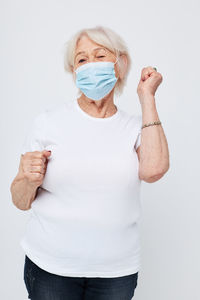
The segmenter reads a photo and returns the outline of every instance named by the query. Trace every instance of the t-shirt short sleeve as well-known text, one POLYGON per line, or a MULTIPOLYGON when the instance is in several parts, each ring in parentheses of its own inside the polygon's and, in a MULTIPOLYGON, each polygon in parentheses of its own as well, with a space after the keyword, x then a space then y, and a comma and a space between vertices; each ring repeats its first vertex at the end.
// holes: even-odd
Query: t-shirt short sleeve
POLYGON ((136 123, 137 136, 136 141, 134 147, 136 151, 138 147, 139 147, 141 143, 141 134, 142 128, 141 130, 142 124, 142 115, 139 115, 135 117, 136 123))
POLYGON ((33 121, 31 125, 28 129, 23 143, 21 149, 21 154, 25 154, 27 152, 39 151, 43 151, 45 147, 45 135, 46 113, 44 112, 42 112, 33 119, 33 121))

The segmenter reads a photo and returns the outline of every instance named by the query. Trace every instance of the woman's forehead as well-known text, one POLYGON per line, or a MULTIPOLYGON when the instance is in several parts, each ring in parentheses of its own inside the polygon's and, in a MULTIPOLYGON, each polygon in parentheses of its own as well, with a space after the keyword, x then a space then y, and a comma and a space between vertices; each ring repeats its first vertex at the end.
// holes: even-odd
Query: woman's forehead
POLYGON ((99 45, 99 44, 95 42, 87 36, 86 35, 82 35, 78 40, 77 43, 77 47, 81 46, 80 47, 85 45, 89 46, 93 46, 94 47, 99 45))

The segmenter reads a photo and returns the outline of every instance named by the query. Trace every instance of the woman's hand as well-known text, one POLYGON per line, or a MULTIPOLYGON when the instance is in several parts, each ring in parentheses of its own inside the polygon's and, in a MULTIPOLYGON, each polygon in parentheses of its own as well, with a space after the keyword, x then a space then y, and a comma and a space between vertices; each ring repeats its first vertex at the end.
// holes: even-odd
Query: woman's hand
POLYGON ((137 89, 137 91, 139 98, 143 98, 144 95, 147 96, 149 95, 151 99, 151 96, 155 96, 155 93, 158 87, 162 81, 162 75, 153 68, 154 67, 149 66, 142 69, 141 76, 137 89))
POLYGON ((51 155, 51 151, 44 150, 42 151, 26 152, 23 156, 23 153, 21 156, 19 168, 19 174, 27 180, 28 184, 29 184, 34 187, 39 187, 42 183, 46 172, 48 160, 48 157, 51 155))
POLYGON ((44 150, 42 151, 26 152, 23 156, 23 153, 21 156, 18 173, 14 179, 11 184, 10 189, 12 196, 12 200, 15 206, 21 210, 27 210, 31 208, 31 205, 35 198, 37 194, 38 187, 42 184, 47 168, 48 158, 51 155, 51 151, 44 150))

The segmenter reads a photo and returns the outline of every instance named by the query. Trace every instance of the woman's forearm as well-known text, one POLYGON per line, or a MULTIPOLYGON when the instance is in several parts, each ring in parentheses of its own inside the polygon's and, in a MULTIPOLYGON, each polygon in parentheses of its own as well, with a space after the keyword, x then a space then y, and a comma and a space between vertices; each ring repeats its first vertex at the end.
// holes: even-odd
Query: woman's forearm
MULTIPOLYGON (((166 173, 169 168, 169 151, 167 142, 162 125, 155 125, 146 127, 142 129, 141 136, 140 154, 139 173, 139 177, 149 182, 153 182, 161 177, 166 173)), ((150 95, 143 95, 140 100, 142 107, 142 124, 145 124, 156 121, 159 121, 159 118, 157 110, 154 96, 150 95)))
POLYGON ((38 186, 37 188, 35 185, 31 185, 27 180, 22 174, 18 173, 11 184, 10 189, 12 196, 12 200, 14 204, 18 209, 22 210, 26 210, 30 209, 31 205, 31 204, 34 200, 37 193, 38 186))

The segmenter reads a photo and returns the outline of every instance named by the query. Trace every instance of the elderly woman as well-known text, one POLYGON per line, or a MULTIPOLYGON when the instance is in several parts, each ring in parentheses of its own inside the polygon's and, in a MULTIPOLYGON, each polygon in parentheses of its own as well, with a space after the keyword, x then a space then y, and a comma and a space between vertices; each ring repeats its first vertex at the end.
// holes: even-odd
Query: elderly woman
POLYGON ((143 68, 137 90, 142 110, 142 116, 129 114, 114 104, 114 93, 121 94, 126 82, 131 63, 130 55, 122 38, 109 28, 98 26, 79 31, 68 41, 64 58, 65 70, 71 72, 79 92, 79 97, 40 113, 34 120, 23 144, 19 170, 10 187, 13 203, 19 210, 30 210, 31 215, 23 238, 20 243, 25 253, 24 280, 30 299, 39 300, 61 299, 92 300, 129 300, 133 297, 140 268, 139 222, 141 214, 140 197, 140 188, 141 180, 151 183, 160 179, 169 170, 169 156, 167 143, 156 108, 155 93, 163 77, 151 66, 143 68))

